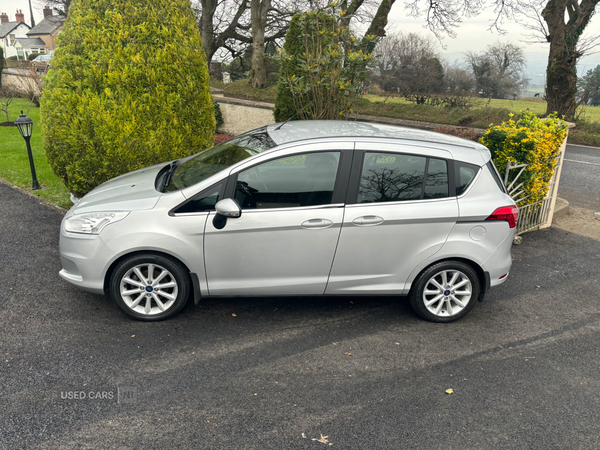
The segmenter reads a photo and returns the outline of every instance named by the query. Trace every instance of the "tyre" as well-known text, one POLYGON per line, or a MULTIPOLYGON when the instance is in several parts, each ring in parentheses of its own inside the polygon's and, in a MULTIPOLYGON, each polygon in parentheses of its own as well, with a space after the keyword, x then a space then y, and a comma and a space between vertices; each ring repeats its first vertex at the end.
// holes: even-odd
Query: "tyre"
POLYGON ((480 288, 479 278, 473 268, 469 265, 459 261, 445 261, 433 265, 422 272, 415 280, 409 296, 410 303, 417 314, 426 320, 434 322, 451 322, 459 319, 467 314, 474 305, 479 296, 480 288))
POLYGON ((137 254, 122 260, 115 268, 111 276, 109 286, 110 296, 124 313, 135 319, 145 321, 158 321, 172 317, 180 311, 188 300, 191 282, 188 272, 179 262, 167 257, 155 254, 137 254))

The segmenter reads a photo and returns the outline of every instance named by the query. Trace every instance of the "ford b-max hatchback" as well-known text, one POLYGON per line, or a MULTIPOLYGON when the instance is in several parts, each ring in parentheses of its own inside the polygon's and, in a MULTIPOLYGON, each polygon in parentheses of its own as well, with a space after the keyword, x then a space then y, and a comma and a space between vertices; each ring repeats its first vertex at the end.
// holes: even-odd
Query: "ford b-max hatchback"
POLYGON ((431 132, 368 123, 333 121, 297 121, 258 128, 191 157, 125 174, 107 182, 85 195, 65 216, 60 231, 61 277, 83 289, 109 295, 126 314, 138 320, 163 320, 176 314, 191 297, 196 303, 204 297, 235 296, 376 295, 407 296, 416 312, 427 321, 448 322, 462 318, 490 288, 506 281, 511 265, 510 251, 519 211, 503 186, 486 147, 470 141, 431 132))

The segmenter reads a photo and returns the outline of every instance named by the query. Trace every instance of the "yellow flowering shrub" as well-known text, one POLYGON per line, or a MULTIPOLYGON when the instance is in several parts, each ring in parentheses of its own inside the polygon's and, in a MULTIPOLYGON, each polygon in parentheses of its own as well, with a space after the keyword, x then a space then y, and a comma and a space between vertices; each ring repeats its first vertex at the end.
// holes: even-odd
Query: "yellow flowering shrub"
MULTIPOLYGON (((519 206, 534 203, 543 199, 549 188, 549 183, 554 173, 560 148, 569 126, 554 114, 545 119, 541 119, 529 111, 520 111, 521 118, 515 122, 511 113, 509 121, 496 126, 490 125, 480 142, 490 149, 495 166, 504 180, 508 163, 517 164, 528 164, 513 187, 523 184, 513 195, 519 206)), ((520 169, 514 169, 509 172, 508 185, 519 175, 520 169)))

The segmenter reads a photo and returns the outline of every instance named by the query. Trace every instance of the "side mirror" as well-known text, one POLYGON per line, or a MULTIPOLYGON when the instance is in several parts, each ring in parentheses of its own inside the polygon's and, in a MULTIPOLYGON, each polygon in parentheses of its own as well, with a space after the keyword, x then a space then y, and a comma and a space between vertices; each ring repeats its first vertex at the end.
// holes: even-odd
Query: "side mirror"
POLYGON ((215 205, 216 212, 220 215, 229 218, 239 218, 241 215, 241 209, 237 202, 231 198, 227 198, 217 202, 215 205))

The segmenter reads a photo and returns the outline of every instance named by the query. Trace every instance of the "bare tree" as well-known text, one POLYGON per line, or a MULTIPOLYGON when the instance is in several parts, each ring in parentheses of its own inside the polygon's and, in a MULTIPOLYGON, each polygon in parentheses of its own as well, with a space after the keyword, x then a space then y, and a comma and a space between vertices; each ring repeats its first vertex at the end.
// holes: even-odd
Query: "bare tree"
POLYGON ((381 39, 375 48, 375 52, 378 57, 378 76, 380 85, 385 91, 393 90, 401 93, 408 99, 420 103, 425 103, 435 94, 440 93, 443 89, 444 70, 442 66, 433 40, 422 36, 416 33, 398 33, 381 39))
POLYGON ((53 12, 57 15, 62 16, 67 16, 71 2, 73 0, 48 0, 44 1, 36 2, 40 6, 44 6, 46 5, 52 8, 53 12))
POLYGON ((488 98, 517 98, 528 83, 528 79, 524 75, 526 62, 523 49, 515 44, 499 42, 488 46, 486 51, 479 53, 467 52, 467 61, 471 70, 476 83, 476 91, 478 95, 488 98))

